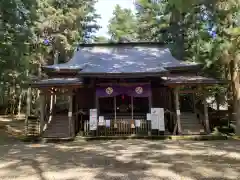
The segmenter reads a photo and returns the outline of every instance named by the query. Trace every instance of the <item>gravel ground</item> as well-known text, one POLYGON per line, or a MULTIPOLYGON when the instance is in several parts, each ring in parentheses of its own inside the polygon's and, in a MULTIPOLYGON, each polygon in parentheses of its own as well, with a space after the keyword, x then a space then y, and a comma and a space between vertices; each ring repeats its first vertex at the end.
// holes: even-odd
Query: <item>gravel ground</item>
POLYGON ((53 144, 29 144, 16 141, 5 136, 0 143, 0 180, 111 180, 192 180, 240 180, 240 141, 159 141, 137 140, 92 141, 86 142, 79 140, 73 142, 53 144))

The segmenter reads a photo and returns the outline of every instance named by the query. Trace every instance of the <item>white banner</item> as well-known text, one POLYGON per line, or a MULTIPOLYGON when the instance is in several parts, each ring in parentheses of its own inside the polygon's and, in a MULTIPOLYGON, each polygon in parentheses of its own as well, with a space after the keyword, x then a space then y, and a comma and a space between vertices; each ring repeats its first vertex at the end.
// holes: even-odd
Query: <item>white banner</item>
POLYGON ((99 118, 98 125, 101 126, 105 126, 105 123, 104 116, 99 116, 99 118))
POLYGON ((140 127, 141 123, 141 121, 139 120, 135 120, 135 125, 136 127, 140 127))
POLYGON ((110 125, 111 121, 110 120, 106 120, 106 127, 110 127, 110 125))
POLYGON ((98 122, 97 117, 97 109, 90 109, 90 117, 89 122, 90 130, 96 130, 97 128, 97 123, 98 125, 97 120, 98 122))
POLYGON ((159 108, 151 108, 151 125, 152 129, 158 129, 158 117, 159 111, 158 113, 159 108))
POLYGON ((151 113, 147 113, 147 121, 151 121, 151 113))
POLYGON ((159 122, 158 127, 159 131, 165 131, 165 127, 164 114, 164 109, 162 108, 160 108, 159 113, 159 122))
POLYGON ((151 121, 152 129, 158 129, 160 131, 165 131, 164 115, 164 109, 162 108, 151 108, 151 121))

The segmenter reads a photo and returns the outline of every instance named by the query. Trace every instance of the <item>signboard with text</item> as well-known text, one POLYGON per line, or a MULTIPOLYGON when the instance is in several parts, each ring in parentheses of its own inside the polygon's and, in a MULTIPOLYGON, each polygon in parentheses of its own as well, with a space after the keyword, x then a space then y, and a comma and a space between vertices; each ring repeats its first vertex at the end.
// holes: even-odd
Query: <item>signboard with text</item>
POLYGON ((89 122, 90 130, 97 130, 98 119, 97 114, 97 109, 90 109, 90 115, 89 122))

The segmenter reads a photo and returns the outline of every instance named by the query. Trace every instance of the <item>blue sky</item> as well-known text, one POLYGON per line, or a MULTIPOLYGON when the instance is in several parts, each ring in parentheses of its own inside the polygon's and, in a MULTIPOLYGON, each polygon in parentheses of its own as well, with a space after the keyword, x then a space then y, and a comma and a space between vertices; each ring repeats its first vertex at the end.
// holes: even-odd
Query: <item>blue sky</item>
POLYGON ((128 8, 134 10, 134 0, 98 0, 98 1, 95 6, 97 13, 101 15, 101 19, 99 19, 98 24, 103 27, 97 32, 98 37, 99 36, 108 36, 107 32, 107 28, 108 24, 109 21, 112 16, 113 11, 116 5, 118 4, 123 8, 128 8))

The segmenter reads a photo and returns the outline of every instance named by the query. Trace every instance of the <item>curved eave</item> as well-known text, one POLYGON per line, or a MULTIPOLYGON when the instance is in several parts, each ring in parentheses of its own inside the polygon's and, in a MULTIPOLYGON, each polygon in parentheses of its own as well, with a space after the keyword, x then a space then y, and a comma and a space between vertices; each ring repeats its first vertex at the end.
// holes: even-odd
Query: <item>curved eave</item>
POLYGON ((225 80, 220 80, 212 78, 210 78, 199 76, 193 77, 195 76, 190 77, 178 76, 180 77, 175 76, 177 77, 163 77, 161 78, 165 81, 164 84, 167 85, 199 85, 197 84, 206 85, 210 85, 223 84, 221 85, 227 84, 230 82, 225 80))
POLYGON ((60 67, 56 65, 57 66, 53 65, 51 66, 44 66, 43 65, 42 70, 46 72, 50 72, 51 74, 51 72, 55 73, 53 72, 58 73, 77 73, 82 70, 82 67, 79 67, 75 68, 77 67, 72 67, 72 68, 68 66, 69 67, 60 67))
POLYGON ((125 73, 127 72, 121 73, 100 73, 102 72, 94 73, 90 72, 90 73, 84 72, 80 72, 77 74, 81 77, 92 77, 109 78, 136 78, 153 77, 159 77, 163 75, 165 75, 169 72, 167 71, 162 71, 160 72, 129 72, 125 73))
POLYGON ((191 70, 199 70, 203 68, 203 65, 201 64, 194 64, 190 65, 186 65, 171 67, 163 67, 166 69, 170 71, 176 71, 191 70))
POLYGON ((36 88, 45 87, 56 87, 73 86, 81 86, 83 83, 81 79, 75 78, 53 78, 51 79, 46 79, 33 82, 29 83, 29 86, 36 88))
POLYGON ((81 43, 77 46, 82 47, 96 47, 94 46, 102 47, 106 47, 119 46, 117 47, 122 46, 148 46, 146 47, 153 46, 161 46, 161 47, 165 45, 167 45, 163 42, 154 42, 146 41, 142 41, 140 42, 115 42, 99 43, 81 43))

